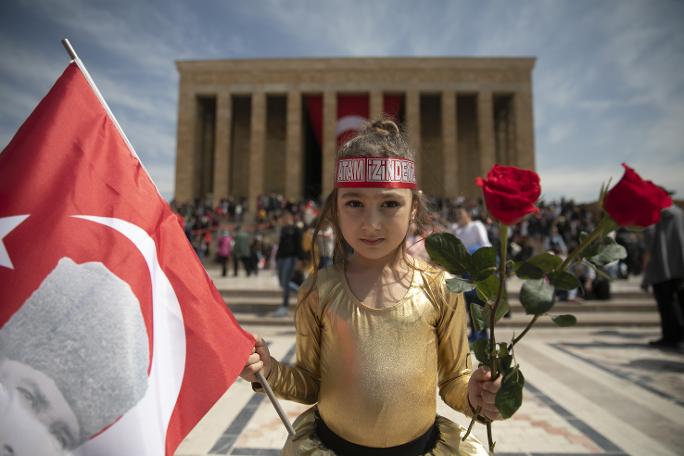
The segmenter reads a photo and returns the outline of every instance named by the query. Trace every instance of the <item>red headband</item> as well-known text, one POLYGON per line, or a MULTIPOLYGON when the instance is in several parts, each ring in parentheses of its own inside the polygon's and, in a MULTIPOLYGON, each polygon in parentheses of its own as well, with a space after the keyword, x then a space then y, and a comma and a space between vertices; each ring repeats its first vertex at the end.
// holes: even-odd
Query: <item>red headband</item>
POLYGON ((335 187, 352 187, 361 188, 365 187, 380 188, 403 188, 416 189, 415 168, 414 161, 409 159, 381 157, 355 157, 338 159, 336 165, 336 182, 335 187))

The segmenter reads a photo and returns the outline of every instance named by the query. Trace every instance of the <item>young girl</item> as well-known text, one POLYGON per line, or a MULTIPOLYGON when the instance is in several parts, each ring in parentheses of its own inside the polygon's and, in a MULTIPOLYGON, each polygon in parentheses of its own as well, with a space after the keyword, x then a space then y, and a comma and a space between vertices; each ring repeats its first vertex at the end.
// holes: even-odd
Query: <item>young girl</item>
POLYGON ((271 358, 265 342, 260 338, 242 373, 243 378, 253 383, 254 391, 261 391, 254 374, 261 369, 278 397, 314 405, 294 421, 296 436, 287 440, 283 449, 284 455, 486 455, 484 448, 473 436, 461 442, 465 429, 436 413, 436 389, 449 406, 471 417, 479 407, 481 417, 500 419, 494 400, 501 381, 492 382, 488 371, 481 367, 471 374, 464 299, 461 294, 449 294, 445 287, 445 272, 406 255, 405 241, 411 222, 424 229, 429 220, 422 197, 415 184, 413 155, 395 122, 382 120, 369 125, 339 150, 337 159, 335 187, 324 204, 318 225, 329 223, 333 226, 336 242, 333 265, 313 273, 301 287, 296 312, 296 363, 290 367, 271 358))

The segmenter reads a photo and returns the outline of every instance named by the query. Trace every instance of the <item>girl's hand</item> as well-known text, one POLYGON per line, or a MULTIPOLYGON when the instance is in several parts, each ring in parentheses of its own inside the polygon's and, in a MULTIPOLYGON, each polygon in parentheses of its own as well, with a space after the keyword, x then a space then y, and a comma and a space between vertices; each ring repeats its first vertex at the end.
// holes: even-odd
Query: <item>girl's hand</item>
POLYGON ((500 388, 502 378, 500 375, 493 383, 491 380, 491 374, 489 368, 482 366, 473 372, 468 384, 468 398, 474 410, 481 408, 479 415, 492 420, 498 420, 503 419, 495 405, 495 400, 496 394, 500 388))
POLYGON ((240 377, 249 382, 258 382, 256 375, 257 371, 262 371, 264 377, 268 377, 271 369, 271 357, 266 342, 259 336, 255 335, 256 343, 251 355, 249 356, 241 373, 240 377))

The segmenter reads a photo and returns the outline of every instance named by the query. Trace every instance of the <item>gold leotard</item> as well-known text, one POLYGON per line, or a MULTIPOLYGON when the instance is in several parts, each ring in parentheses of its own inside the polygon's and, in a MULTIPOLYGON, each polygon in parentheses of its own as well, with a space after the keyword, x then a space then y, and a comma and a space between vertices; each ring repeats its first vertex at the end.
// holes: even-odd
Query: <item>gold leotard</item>
MULTIPOLYGON (((466 326, 465 302, 462 294, 450 294, 445 289, 445 273, 420 262, 405 297, 393 306, 385 309, 374 309, 363 305, 351 292, 341 267, 334 266, 321 270, 316 284, 308 296, 304 296, 311 284, 310 279, 301 286, 295 319, 296 327, 296 364, 289 366, 273 360, 268 380, 276 394, 281 398, 309 404, 317 403, 317 411, 329 428, 342 438, 357 444, 372 447, 392 447, 414 440, 436 422, 436 388, 449 406, 469 416, 473 413, 467 398, 467 386, 471 371, 466 326)), ((320 443, 315 433, 313 407, 295 421, 296 437, 285 442, 284 454, 309 455, 334 454, 320 443)), ((439 442, 431 454, 487 454, 475 438, 460 442, 461 427, 442 417, 438 417, 439 442)))

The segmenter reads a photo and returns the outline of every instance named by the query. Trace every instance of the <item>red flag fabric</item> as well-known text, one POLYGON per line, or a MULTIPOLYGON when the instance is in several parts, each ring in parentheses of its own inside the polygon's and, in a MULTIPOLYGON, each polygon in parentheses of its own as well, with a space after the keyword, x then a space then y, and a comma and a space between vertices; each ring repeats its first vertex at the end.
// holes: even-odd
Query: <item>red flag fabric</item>
MULTIPOLYGON (((338 147, 353 137, 359 127, 369 120, 369 95, 339 95, 337 101, 336 136, 336 143, 338 147)), ((306 96, 305 102, 311 126, 318 144, 322 147, 323 113, 322 96, 318 95, 306 96)), ((384 95, 383 100, 383 113, 397 122, 400 122, 400 114, 402 99, 401 95, 384 95)))
POLYGON ((318 145, 322 148, 323 113, 322 99, 322 95, 311 95, 305 97, 305 102, 310 123, 312 129, 318 145))
POLYGON ((238 376, 254 345, 253 337, 239 327, 188 242, 175 216, 114 124, 78 66, 72 62, 0 155, 0 383, 1 393, 0 440, 22 454, 54 454, 45 450, 57 446, 86 455, 172 455, 182 440, 238 376), (48 414, 26 405, 28 398, 46 397, 54 410, 48 414), (17 385, 28 376, 37 390, 28 393, 17 385))
POLYGON ((354 137, 358 129, 364 125, 368 121, 369 115, 369 95, 339 95, 337 102, 336 138, 338 147, 354 137))

